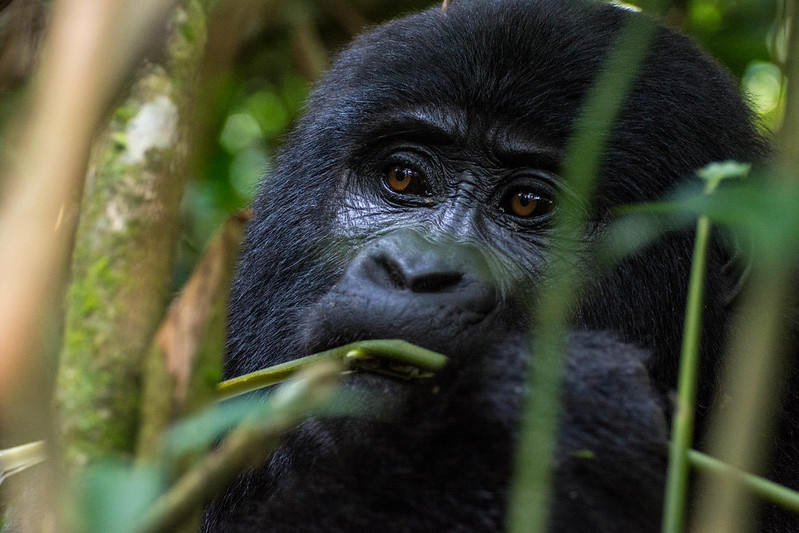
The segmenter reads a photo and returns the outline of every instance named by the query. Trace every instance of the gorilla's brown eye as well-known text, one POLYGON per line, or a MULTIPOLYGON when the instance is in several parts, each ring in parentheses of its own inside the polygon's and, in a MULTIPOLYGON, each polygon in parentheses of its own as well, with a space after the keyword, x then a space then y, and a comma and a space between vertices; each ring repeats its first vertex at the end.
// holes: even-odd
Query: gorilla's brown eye
POLYGON ((388 169, 386 176, 388 186, 395 192, 412 192, 408 190, 411 185, 418 177, 416 172, 410 168, 397 166, 388 169))
POLYGON ((384 175, 384 179, 386 184, 391 191, 407 195, 423 196, 426 197, 431 195, 430 189, 424 175, 420 172, 406 166, 399 165, 387 168, 384 175))
POLYGON ((502 210, 510 213, 518 217, 525 218, 544 215, 552 211, 553 207, 552 201, 532 191, 523 189, 519 189, 512 192, 507 196, 502 210))

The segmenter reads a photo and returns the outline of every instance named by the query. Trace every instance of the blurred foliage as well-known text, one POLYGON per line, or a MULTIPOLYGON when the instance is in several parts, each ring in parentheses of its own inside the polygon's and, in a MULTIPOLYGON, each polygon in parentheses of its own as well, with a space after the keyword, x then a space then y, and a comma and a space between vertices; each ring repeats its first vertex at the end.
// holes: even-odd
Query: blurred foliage
POLYGON ((682 29, 697 40, 703 48, 721 61, 738 77, 742 76, 751 62, 755 60, 766 61, 770 60, 773 37, 771 32, 775 20, 776 0, 738 0, 734 1, 704 0, 696 0, 687 3, 682 29))

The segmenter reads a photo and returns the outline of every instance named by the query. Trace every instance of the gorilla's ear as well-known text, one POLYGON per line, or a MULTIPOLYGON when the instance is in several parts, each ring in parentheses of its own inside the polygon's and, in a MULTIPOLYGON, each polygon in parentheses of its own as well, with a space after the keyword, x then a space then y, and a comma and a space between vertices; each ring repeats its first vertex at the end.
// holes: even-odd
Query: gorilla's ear
POLYGON ((739 236, 729 232, 722 232, 720 239, 725 259, 721 267, 721 272, 724 283, 724 287, 721 297, 725 306, 734 306, 737 302, 738 298, 746 284, 751 268, 751 245, 739 236))

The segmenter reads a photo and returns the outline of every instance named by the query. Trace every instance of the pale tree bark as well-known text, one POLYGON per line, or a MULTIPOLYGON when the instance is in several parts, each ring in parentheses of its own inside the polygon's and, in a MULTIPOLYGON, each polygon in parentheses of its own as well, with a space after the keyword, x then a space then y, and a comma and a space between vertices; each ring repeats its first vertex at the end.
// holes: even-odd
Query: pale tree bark
POLYGON ((93 150, 74 253, 67 302, 64 344, 58 372, 55 396, 60 447, 68 470, 114 452, 133 452, 136 436, 142 359, 161 320, 167 299, 179 224, 179 209, 186 177, 191 113, 189 107, 205 39, 205 17, 199 1, 188 0, 177 8, 169 29, 165 52, 158 61, 150 60, 142 67, 127 99, 114 113, 110 126, 102 133, 93 150))

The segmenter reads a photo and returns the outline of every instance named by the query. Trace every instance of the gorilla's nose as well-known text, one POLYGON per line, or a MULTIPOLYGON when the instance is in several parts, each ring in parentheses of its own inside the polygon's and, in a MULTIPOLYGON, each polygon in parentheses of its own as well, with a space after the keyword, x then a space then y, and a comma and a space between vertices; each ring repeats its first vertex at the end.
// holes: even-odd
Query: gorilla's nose
POLYGON ((311 350, 325 349, 358 340, 374 338, 399 338, 447 354, 470 353, 467 347, 481 340, 493 327, 489 318, 500 306, 499 290, 490 272, 486 256, 477 247, 466 243, 428 239, 411 230, 399 230, 380 237, 366 246, 351 262, 340 280, 308 315, 308 345, 311 350))
POLYGON ((407 297, 426 295, 433 299, 437 294, 451 305, 458 300, 461 304, 496 303, 496 288, 484 254, 476 247, 468 244, 449 241, 432 241, 413 231, 399 231, 383 237, 366 248, 355 261, 347 275, 386 291, 404 291, 408 293, 407 297))

